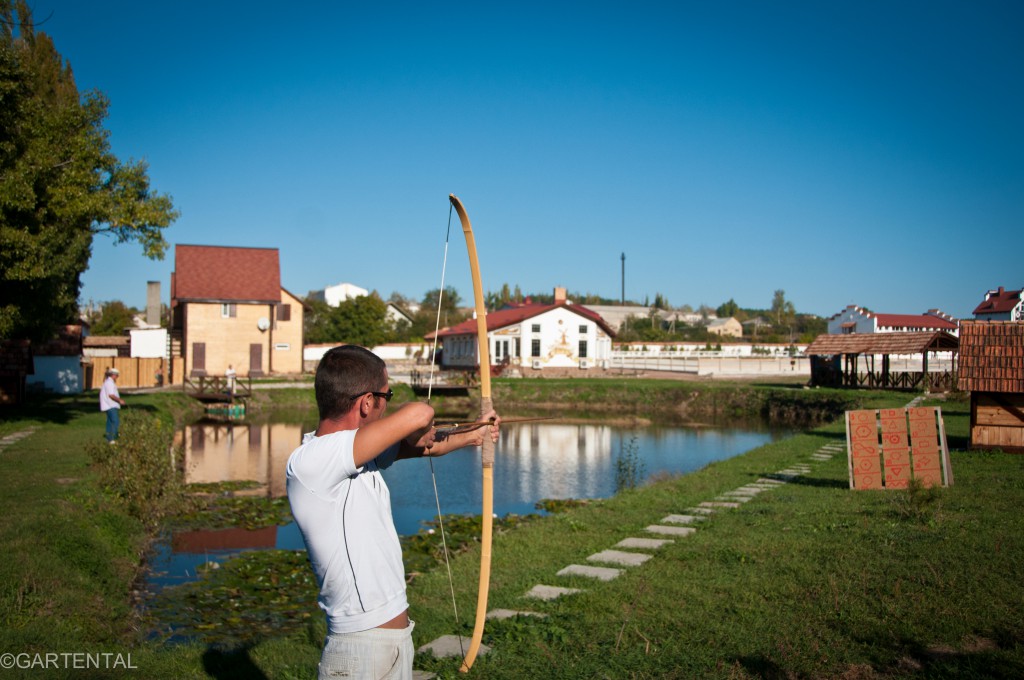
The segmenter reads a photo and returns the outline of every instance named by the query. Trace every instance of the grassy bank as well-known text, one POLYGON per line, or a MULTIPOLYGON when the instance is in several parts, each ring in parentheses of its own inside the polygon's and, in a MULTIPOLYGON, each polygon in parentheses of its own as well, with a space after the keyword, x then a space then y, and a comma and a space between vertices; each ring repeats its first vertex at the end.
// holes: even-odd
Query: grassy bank
MULTIPOLYGON (((810 457, 822 444, 843 440, 842 424, 830 424, 698 471, 520 526, 496 536, 490 607, 535 610, 548 617, 489 623, 484 641, 495 649, 477 661, 472 676, 493 678, 550 677, 1016 677, 1024 673, 1024 551, 1018 510, 1024 503, 1024 457, 966 452, 967 405, 943 403, 957 485, 934 492, 851 492, 844 457, 814 464, 812 474, 711 519, 694 535, 660 549, 651 561, 606 584, 558 577, 556 572, 643 530, 663 517, 810 457), (549 604, 524 600, 521 596, 535 584, 579 586, 585 592, 549 604)), ((0 434, 35 427, 35 433, 0 452, 0 540, 6 559, 0 562, 0 653, 130 652, 139 677, 313 678, 324 622, 314 611, 229 653, 200 644, 169 647, 143 640, 132 607, 132 584, 147 535, 144 526, 102 495, 83 443, 102 437, 103 423, 92 398, 56 400, 0 422, 0 434)), ((248 611, 262 598, 307 603, 311 590, 300 560, 287 555, 249 574, 264 585, 228 591, 229 606, 248 611)), ((714 404, 735 403, 722 385, 645 383, 597 385, 575 383, 597 403, 601 392, 624 413, 637 400, 663 412, 675 394, 702 394, 714 404)), ((419 576, 409 588, 418 645, 456 631, 445 572, 438 570, 419 576)), ((472 549, 454 559, 453 568, 463 632, 472 626, 479 554, 472 549)), ((557 399, 558 381, 509 381, 496 384, 496 403, 557 399)), ((175 395, 129 396, 131 407, 165 413, 185 407, 175 395)), ((279 402, 306 409, 309 391, 267 390, 264 408, 279 402)), ((0 669, 0 677, 105 677, 119 673, 12 671, 0 669)), ((420 657, 416 666, 454 677, 457 663, 420 657)), ((909 396, 860 393, 873 406, 905 404, 909 396)), ((762 404, 760 392, 784 392, 784 388, 739 385, 752 393, 735 402, 762 404)), ((791 389, 784 396, 797 403, 826 394, 791 389)), ((848 392, 827 399, 849 399, 848 392)))

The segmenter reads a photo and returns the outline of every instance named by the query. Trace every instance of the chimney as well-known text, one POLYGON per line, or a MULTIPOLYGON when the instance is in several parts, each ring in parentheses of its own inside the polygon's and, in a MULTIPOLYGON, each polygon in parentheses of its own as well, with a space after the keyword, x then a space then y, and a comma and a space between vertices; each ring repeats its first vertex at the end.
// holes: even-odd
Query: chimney
POLYGON ((566 302, 567 294, 566 288, 558 286, 554 287, 554 304, 563 304, 566 302))
POLYGON ((148 281, 147 286, 146 321, 148 325, 159 326, 160 324, 161 290, 161 285, 159 281, 148 281))

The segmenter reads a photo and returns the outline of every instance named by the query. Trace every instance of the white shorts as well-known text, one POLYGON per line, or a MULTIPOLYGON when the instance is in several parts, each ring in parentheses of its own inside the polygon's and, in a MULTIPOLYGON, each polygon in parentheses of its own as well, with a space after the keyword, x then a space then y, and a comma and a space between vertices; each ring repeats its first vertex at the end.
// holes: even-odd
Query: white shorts
POLYGON ((414 655, 412 632, 415 624, 411 621, 406 629, 388 629, 376 628, 359 632, 328 635, 323 650, 318 673, 319 680, 349 679, 354 680, 411 680, 414 655))

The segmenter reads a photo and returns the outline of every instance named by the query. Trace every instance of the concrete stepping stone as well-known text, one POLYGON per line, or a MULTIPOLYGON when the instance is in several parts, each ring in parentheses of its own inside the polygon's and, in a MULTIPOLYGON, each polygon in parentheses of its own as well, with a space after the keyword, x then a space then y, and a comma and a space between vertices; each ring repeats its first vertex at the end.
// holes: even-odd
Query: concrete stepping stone
POLYGON ((670 539, 658 539, 648 538, 633 537, 624 539, 613 547, 622 548, 647 549, 657 549, 662 547, 667 544, 675 542, 670 539))
POLYGON ((652 555, 642 553, 626 552, 614 550, 605 550, 586 557, 588 561, 597 562, 610 563, 625 566, 638 566, 651 559, 652 555))
POLYGON ((764 486, 754 485, 745 485, 747 486, 740 487, 735 490, 735 493, 739 493, 743 495, 756 495, 770 489, 764 486))
POLYGON ((774 487, 780 486, 786 482, 777 479, 767 478, 760 478, 755 481, 756 484, 765 484, 774 487))
MULTIPOLYGON (((463 657, 471 642, 471 637, 462 637, 455 635, 444 635, 420 647, 417 651, 421 653, 426 652, 431 652, 436 658, 459 657, 463 657)), ((483 655, 490 651, 490 647, 481 643, 478 654, 483 655)))
POLYGON ((557 599, 560 597, 583 592, 579 589, 544 585, 536 585, 523 596, 525 597, 549 601, 557 599))
POLYGON ((754 498, 751 496, 743 496, 723 494, 724 495, 719 496, 714 499, 717 502, 744 503, 751 501, 754 498))
POLYGON ((737 508, 741 505, 739 502, 729 501, 706 501, 699 503, 700 507, 715 508, 737 508))
POLYGON ((656 525, 651 525, 645 528, 646 531, 659 534, 677 536, 688 536, 696 532, 698 530, 693 527, 656 525))
POLYGON ((665 517, 660 520, 662 523, 677 524, 690 524, 697 522, 707 521, 707 515, 682 515, 672 514, 665 517))
POLYGON ((712 508, 702 507, 693 507, 691 508, 687 508, 684 512, 691 513, 696 513, 706 515, 710 515, 715 513, 716 509, 712 508))
POLYGON ((597 579, 603 581, 610 581, 621 575, 622 570, 608 567, 597 567, 585 565, 570 565, 557 572, 557 576, 582 576, 597 579))
POLYGON ((547 618, 547 614, 537 612, 512 610, 499 608, 489 611, 486 615, 486 619, 491 620, 501 620, 518 617, 528 617, 547 618))

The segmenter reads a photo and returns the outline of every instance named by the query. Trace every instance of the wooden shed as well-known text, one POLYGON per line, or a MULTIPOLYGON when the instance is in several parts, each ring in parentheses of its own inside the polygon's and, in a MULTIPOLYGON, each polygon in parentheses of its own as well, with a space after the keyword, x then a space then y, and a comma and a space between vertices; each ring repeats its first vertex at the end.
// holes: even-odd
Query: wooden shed
POLYGON ((888 389, 924 389, 929 392, 954 389, 954 370, 929 371, 928 354, 936 352, 952 352, 955 356, 958 346, 958 338, 944 331, 898 332, 855 334, 820 334, 808 347, 805 353, 811 358, 811 385, 827 386, 860 387, 888 389), (921 370, 895 371, 891 369, 890 357, 896 355, 922 355, 921 370), (875 360, 881 356, 880 366, 875 360))
POLYGON ((958 388, 971 393, 970 428, 970 448, 977 449, 997 448, 1024 454, 1024 321, 999 321, 965 320, 961 322, 960 341, 960 359, 958 388))

